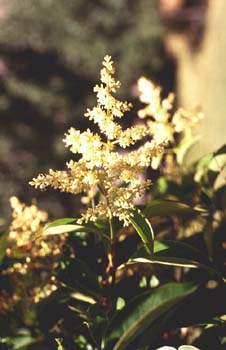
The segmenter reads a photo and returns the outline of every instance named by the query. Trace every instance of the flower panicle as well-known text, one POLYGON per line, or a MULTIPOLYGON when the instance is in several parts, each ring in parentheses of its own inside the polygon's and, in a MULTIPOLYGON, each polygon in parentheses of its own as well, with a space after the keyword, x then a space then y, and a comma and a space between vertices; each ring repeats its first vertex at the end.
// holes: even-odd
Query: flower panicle
POLYGON ((97 106, 92 109, 88 109, 84 116, 87 117, 99 126, 101 132, 110 140, 117 140, 122 131, 121 126, 115 122, 114 118, 122 118, 125 112, 129 111, 132 107, 132 104, 126 101, 121 101, 115 98, 113 95, 119 89, 121 85, 120 81, 116 81, 114 77, 115 70, 113 66, 113 61, 111 60, 111 56, 107 55, 104 59, 103 64, 104 67, 101 69, 100 76, 101 84, 95 86, 94 91, 97 96, 97 106))
POLYGON ((66 234, 46 236, 42 234, 48 219, 48 215, 46 211, 40 210, 34 201, 31 205, 27 205, 19 200, 16 196, 11 196, 10 201, 12 212, 12 220, 6 242, 6 255, 12 259, 12 263, 1 271, 2 275, 10 275, 14 286, 11 293, 2 294, 1 303, 2 309, 8 310, 12 311, 19 302, 23 301, 25 293, 24 279, 21 279, 21 276, 26 275, 30 276, 31 271, 38 271, 40 278, 33 280, 29 277, 26 283, 29 283, 29 295, 26 295, 26 302, 33 304, 48 296, 52 293, 57 290, 57 281, 56 277, 52 275, 52 269, 58 265, 58 259, 62 253, 62 249, 65 244, 66 234), (44 274, 40 273, 40 271, 44 271, 44 274))
POLYGON ((124 130, 121 125, 115 122, 115 118, 121 118, 125 112, 130 110, 131 104, 127 102, 122 102, 115 98, 113 95, 121 85, 114 77, 115 70, 111 56, 105 56, 100 75, 101 84, 95 86, 94 91, 97 96, 97 106, 87 110, 84 117, 87 117, 99 127, 100 133, 95 133, 88 129, 84 132, 70 128, 63 139, 65 146, 69 148, 72 153, 81 155, 78 161, 72 160, 68 162, 66 171, 55 171, 51 169, 46 175, 40 174, 29 183, 33 186, 44 190, 49 187, 74 194, 84 193, 88 199, 92 200, 92 208, 89 208, 82 216, 79 222, 95 221, 100 216, 109 217, 109 209, 111 214, 124 222, 124 225, 128 225, 134 207, 133 203, 137 196, 141 196, 150 185, 149 181, 142 180, 139 185, 140 173, 144 173, 154 157, 158 156, 162 151, 164 147, 164 142, 148 141, 137 149, 132 151, 123 151, 125 149, 146 137, 149 132, 148 128, 143 124, 138 124, 124 130), (94 203, 94 197, 97 189, 101 189, 100 194, 100 199, 98 203, 94 203))
MULTIPOLYGON (((198 110, 189 111, 181 107, 174 112, 175 96, 173 93, 169 93, 167 97, 163 99, 162 96, 162 89, 149 80, 142 76, 138 81, 138 89, 140 101, 145 104, 145 107, 138 111, 138 115, 141 120, 147 118, 146 124, 150 134, 157 143, 168 142, 170 147, 174 145, 174 152, 177 154, 179 147, 175 147, 178 143, 182 145, 191 143, 193 137, 195 132, 195 127, 199 124, 203 117, 203 114, 198 110)), ((157 158, 153 159, 152 166, 155 170, 158 167, 162 159, 161 153, 157 158)))
POLYGON ((56 255, 60 254, 60 248, 64 240, 63 236, 55 238, 54 237, 50 238, 41 235, 44 228, 48 218, 47 212, 41 210, 34 204, 27 206, 23 203, 19 201, 18 197, 13 196, 10 199, 12 210, 12 222, 9 229, 8 242, 8 248, 6 249, 6 253, 9 257, 19 250, 21 256, 26 256, 26 263, 21 265, 21 269, 25 269, 24 272, 28 268, 29 264, 34 258, 39 257, 44 257, 48 255, 56 255))
POLYGON ((139 93, 140 101, 146 104, 144 108, 138 111, 139 118, 143 119, 149 117, 153 118, 148 120, 147 124, 150 132, 155 140, 159 142, 163 140, 167 140, 171 141, 173 136, 173 131, 171 127, 170 122, 171 110, 172 110, 175 97, 173 93, 171 93, 164 99, 161 98, 162 89, 158 86, 155 85, 149 80, 142 76, 138 81, 138 89, 139 93))
POLYGON ((39 232, 44 222, 46 222, 48 217, 47 213, 44 211, 39 210, 35 204, 30 205, 32 206, 27 206, 23 203, 19 201, 19 200, 16 196, 12 196, 10 199, 10 203, 13 210, 12 215, 13 219, 12 223, 10 227, 10 233, 12 233, 12 235, 17 231, 23 231, 23 232, 27 231, 32 233, 32 232, 36 233, 39 232))
POLYGON ((146 104, 144 108, 138 111, 138 116, 142 119, 150 117, 153 118, 148 120, 147 125, 149 126, 149 130, 152 135, 154 139, 159 141, 163 139, 168 140, 174 143, 174 133, 191 133, 195 126, 199 124, 204 114, 197 110, 189 111, 183 108, 180 108, 173 112, 175 97, 174 93, 169 93, 165 99, 162 99, 161 95, 162 91, 160 87, 156 85, 146 78, 142 76, 138 81, 138 88, 140 101, 146 104))

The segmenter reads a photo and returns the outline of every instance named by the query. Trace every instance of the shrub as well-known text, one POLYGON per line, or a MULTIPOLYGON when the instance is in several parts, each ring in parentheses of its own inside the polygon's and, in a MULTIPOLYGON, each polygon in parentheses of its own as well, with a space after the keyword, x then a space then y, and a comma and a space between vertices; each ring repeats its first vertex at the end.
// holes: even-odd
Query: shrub
MULTIPOLYGON (((217 348, 223 348, 224 339, 222 335, 225 330, 225 305, 222 301, 225 291, 225 239, 223 235, 225 224, 225 146, 189 168, 183 166, 183 153, 177 153, 184 141, 192 137, 193 121, 197 122, 199 116, 190 120, 183 109, 170 114, 172 107, 172 94, 162 101, 159 89, 146 82, 153 100, 141 98, 148 105, 138 114, 143 117, 147 115, 152 119, 147 123, 138 123, 126 129, 119 121, 132 107, 130 103, 119 100, 114 96, 121 83, 114 78, 114 67, 110 56, 105 56, 101 73, 101 83, 93 88, 97 96, 97 106, 87 110, 85 117, 95 124, 93 130, 82 131, 72 128, 65 134, 64 142, 73 154, 73 158, 67 162, 67 170, 51 170, 46 174, 39 174, 30 184, 44 191, 48 187, 76 195, 81 194, 84 205, 80 218, 61 218, 42 227, 43 214, 33 206, 27 208, 14 197, 13 202, 19 224, 14 220, 9 230, 4 232, 1 237, 2 246, 6 248, 1 250, 3 276, 18 259, 35 264, 41 260, 38 252, 33 263, 33 252, 51 244, 60 248, 58 263, 51 258, 41 269, 45 276, 53 276, 55 288, 42 299, 37 300, 34 317, 23 315, 5 331, 7 347, 15 343, 15 329, 26 328, 20 335, 21 348, 51 347, 51 340, 57 337, 59 348, 121 350, 152 349, 170 342, 163 335, 174 338, 174 346, 194 339, 197 346, 208 346, 209 333, 215 334, 211 343, 217 348), (11 261, 8 244, 13 231, 16 243, 24 236, 34 244, 24 244, 26 253, 13 256, 15 260, 11 261), (171 153, 171 164, 166 156, 171 153), (142 196, 142 202, 134 203, 142 196), (24 215, 31 211, 34 216, 24 215), (171 141, 167 144, 166 134, 171 141), (167 133, 159 134, 165 128, 167 133), (64 245, 64 255, 60 251, 64 245), (17 233, 22 229, 22 235, 17 233)), ((180 346, 179 350, 196 349, 191 346, 180 346)), ((29 278, 36 278, 34 270, 29 278)))

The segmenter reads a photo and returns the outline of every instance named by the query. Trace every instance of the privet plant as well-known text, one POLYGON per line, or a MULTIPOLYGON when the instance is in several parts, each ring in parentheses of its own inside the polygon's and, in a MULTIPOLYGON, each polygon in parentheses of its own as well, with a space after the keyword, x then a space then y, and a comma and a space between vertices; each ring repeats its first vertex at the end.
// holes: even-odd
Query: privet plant
POLYGON ((13 218, 12 225, 1 235, 1 278, 7 278, 10 288, 2 289, 0 313, 10 321, 1 342, 7 348, 27 349, 54 348, 54 337, 60 349, 146 350, 165 349, 193 350, 203 346, 207 349, 211 339, 212 348, 222 349, 225 345, 225 320, 226 308, 223 296, 225 292, 225 254, 226 244, 224 235, 226 194, 225 177, 225 147, 201 160, 188 168, 183 165, 183 159, 187 149, 194 140, 193 130, 202 117, 200 113, 191 113, 183 109, 175 110, 172 93, 162 100, 161 89, 142 77, 138 82, 138 90, 143 107, 138 113, 139 119, 135 125, 127 128, 123 127, 123 117, 132 107, 130 103, 118 100, 114 95, 121 85, 114 77, 115 70, 110 56, 105 56, 101 73, 101 83, 94 88, 97 98, 97 105, 85 113, 93 127, 83 132, 70 127, 63 140, 74 156, 67 163, 67 170, 51 170, 46 174, 40 174, 29 183, 33 186, 45 191, 48 186, 74 195, 82 195, 82 210, 80 218, 63 218, 47 224, 47 213, 38 210, 35 204, 27 207, 16 198, 12 197, 13 218), (12 321, 12 312, 21 311, 19 319, 12 321), (195 346, 180 345, 193 342, 195 346), (174 347, 162 346, 171 342, 174 347), (19 331, 15 334, 15 322, 19 331))

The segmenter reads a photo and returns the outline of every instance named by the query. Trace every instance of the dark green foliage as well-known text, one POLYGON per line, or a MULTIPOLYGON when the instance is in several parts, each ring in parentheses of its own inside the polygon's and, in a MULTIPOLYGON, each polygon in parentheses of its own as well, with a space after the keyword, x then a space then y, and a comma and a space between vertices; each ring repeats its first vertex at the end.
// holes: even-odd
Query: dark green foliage
MULTIPOLYGON (((171 180, 169 190, 165 192, 165 196, 174 194, 174 201, 159 199, 154 199, 144 208, 136 212, 132 221, 134 230, 123 229, 115 241, 115 276, 108 267, 108 255, 111 250, 108 225, 101 221, 94 224, 76 225, 76 218, 66 218, 58 220, 48 225, 43 232, 44 235, 61 234, 69 231, 68 246, 60 265, 54 272, 59 282, 57 291, 37 304, 35 313, 32 317, 24 312, 24 316, 13 320, 10 313, 1 316, 1 325, 8 319, 8 328, 4 327, 2 349, 8 348, 35 349, 41 346, 47 349, 52 349, 54 338, 63 338, 63 349, 87 349, 88 344, 93 349, 122 350, 153 349, 168 343, 178 346, 187 341, 186 337, 182 338, 178 331, 182 327, 190 327, 191 332, 195 332, 197 326, 202 330, 201 335, 197 337, 194 344, 202 349, 212 350, 212 345, 223 350, 224 344, 226 303, 224 298, 226 290, 225 283, 225 238, 223 232, 225 225, 224 216, 220 216, 220 222, 218 226, 213 225, 215 214, 225 210, 224 184, 215 190, 215 181, 222 171, 214 170, 216 174, 214 183, 209 178, 210 165, 200 161, 179 185, 171 180), (204 232, 193 230, 187 235, 187 225, 193 220, 197 222, 205 220, 204 232), (143 213, 147 213, 159 239, 154 239, 152 229, 143 213), (194 189, 189 193, 182 191, 188 180, 190 176, 189 186, 194 189), (202 195, 202 191, 209 191, 209 202, 202 195), (168 334, 169 340, 164 342, 162 334, 168 334), (180 231, 176 230, 175 221, 179 221, 180 231), (161 233, 163 219, 165 233, 161 233), (26 320, 34 320, 24 327, 26 320), (210 226, 210 238, 206 230, 210 226), (109 242, 106 250, 105 240, 109 242), (200 183, 196 183, 198 174, 200 183), (153 282, 156 278, 158 286, 153 282), (174 233, 174 240, 170 239, 174 233)), ((157 197, 157 190, 153 188, 152 196, 157 197)), ((217 157, 220 153, 216 152, 213 157, 217 157)), ((116 221, 116 227, 120 224, 116 221)), ((167 184, 168 179, 164 177, 167 184)))
MULTIPOLYGON (((171 309, 184 298, 195 291, 197 287, 195 284, 175 284, 167 284, 150 292, 144 293, 138 296, 131 302, 114 318, 112 320, 109 325, 105 335, 104 348, 117 350, 127 348, 133 348, 133 343, 149 329, 151 329, 151 326, 156 320, 166 316, 167 312, 171 309)), ((147 341, 147 344, 142 343, 142 346, 146 346, 150 344, 147 341)))
MULTIPOLYGON (((40 194, 41 202, 55 218, 66 215, 70 217, 56 220, 47 226, 40 235, 51 237, 68 233, 67 241, 59 265, 52 265, 52 272, 48 261, 36 260, 40 267, 24 275, 3 272, 17 262, 23 262, 20 256, 8 257, 5 253, 8 231, 2 228, 0 238, 0 349, 45 350, 57 349, 76 350, 88 349, 109 350, 151 350, 170 343, 176 347, 183 343, 190 342, 204 350, 224 349, 226 329, 225 318, 226 311, 225 292, 226 265, 225 218, 226 196, 225 173, 225 146, 218 151, 205 157, 196 164, 181 172, 178 179, 164 175, 154 174, 157 178, 148 195, 148 204, 135 211, 129 228, 122 228, 116 218, 112 224, 117 232, 112 241, 109 231, 109 222, 103 218, 99 222, 77 225, 76 214, 80 209, 80 201, 70 195, 40 194), (29 299, 33 281, 41 281, 50 273, 56 280, 58 289, 34 304, 29 299), (17 293, 19 288, 24 294, 23 299, 11 305, 7 297, 17 293), (186 336, 180 332, 181 327, 189 327, 186 336), (200 336, 194 336, 196 329, 201 330, 200 336), (194 339, 189 338, 189 331, 194 339)), ((2 95, 0 102, 1 129, 0 134, 1 176, 1 217, 9 218, 6 203, 10 194, 19 194, 27 198, 34 195, 27 183, 37 171, 63 167, 66 157, 61 144, 62 134, 73 124, 79 129, 85 129, 87 125, 80 125, 85 106, 92 106, 91 88, 97 79, 96 70, 105 53, 111 54, 119 66, 119 77, 130 86, 142 74, 160 69, 162 46, 161 36, 162 28, 157 12, 158 1, 95 0, 59 0, 15 1, 5 2, 5 15, 0 33, 2 95)))

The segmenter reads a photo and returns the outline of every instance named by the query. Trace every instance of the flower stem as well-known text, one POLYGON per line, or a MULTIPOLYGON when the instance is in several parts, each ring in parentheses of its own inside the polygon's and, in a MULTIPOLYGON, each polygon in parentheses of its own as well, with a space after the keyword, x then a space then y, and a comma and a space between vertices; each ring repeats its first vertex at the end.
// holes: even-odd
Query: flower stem
POLYGON ((110 283, 109 284, 113 285, 115 281, 115 234, 114 230, 113 217, 112 212, 109 206, 108 199, 106 195, 106 190, 105 190, 103 185, 102 184, 98 184, 98 187, 101 193, 104 197, 106 201, 108 208, 109 229, 110 239, 110 250, 108 253, 108 262, 109 260, 106 270, 106 274, 110 277, 109 281, 110 283))
POLYGON ((115 270, 114 266, 115 250, 115 238, 113 222, 113 218, 112 213, 109 207, 108 211, 109 219, 110 238, 110 251, 108 255, 109 263, 107 267, 106 272, 114 271, 115 270))

